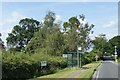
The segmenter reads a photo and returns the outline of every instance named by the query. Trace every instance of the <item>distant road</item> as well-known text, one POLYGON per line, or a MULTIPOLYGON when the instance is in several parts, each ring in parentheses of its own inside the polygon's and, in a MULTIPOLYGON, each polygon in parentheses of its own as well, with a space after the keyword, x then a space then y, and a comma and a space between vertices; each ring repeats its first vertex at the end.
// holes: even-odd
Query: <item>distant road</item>
POLYGON ((118 80, 118 68, 118 64, 113 61, 103 61, 99 68, 97 76, 98 80, 102 80, 102 78, 110 78, 106 80, 118 80), (113 79, 113 78, 117 78, 117 79, 113 79))

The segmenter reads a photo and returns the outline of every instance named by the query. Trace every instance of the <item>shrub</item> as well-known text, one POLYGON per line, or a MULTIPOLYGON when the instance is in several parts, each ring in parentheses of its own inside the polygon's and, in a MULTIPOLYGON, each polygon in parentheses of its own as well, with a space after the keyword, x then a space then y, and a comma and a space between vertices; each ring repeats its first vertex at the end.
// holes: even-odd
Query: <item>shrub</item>
POLYGON ((82 60, 81 58, 82 62, 82 65, 84 65, 91 62, 95 61, 95 53, 84 53, 86 54, 82 54, 82 60))
POLYGON ((56 72, 57 69, 65 68, 67 66, 67 62, 64 58, 60 57, 55 57, 48 55, 44 54, 44 55, 39 53, 31 54, 32 55, 25 53, 27 54, 23 53, 19 52, 19 53, 14 54, 7 51, 4 51, 3 54, 3 78, 7 78, 11 79, 9 78, 23 79, 34 78, 32 77, 38 76, 50 74, 56 72), (43 61, 47 61, 47 66, 43 68, 41 68, 40 62, 43 61))

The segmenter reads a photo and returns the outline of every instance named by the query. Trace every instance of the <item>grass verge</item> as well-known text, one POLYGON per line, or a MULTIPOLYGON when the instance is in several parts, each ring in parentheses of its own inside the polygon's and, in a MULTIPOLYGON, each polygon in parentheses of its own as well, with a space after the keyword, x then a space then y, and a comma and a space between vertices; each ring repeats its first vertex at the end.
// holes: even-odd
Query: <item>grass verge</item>
POLYGON ((79 78, 81 78, 81 79, 82 80, 82 78, 86 78, 85 80, 90 80, 91 79, 93 74, 94 74, 94 72, 101 63, 101 61, 97 61, 99 62, 95 62, 88 64, 84 65, 83 67, 84 68, 82 69, 87 68, 86 70, 81 70, 81 74, 80 74, 79 78))
POLYGON ((72 68, 66 68, 62 70, 60 70, 54 74, 47 75, 39 77, 37 77, 37 79, 44 78, 74 78, 71 76, 77 76, 75 78, 80 80, 81 78, 81 80, 85 79, 86 80, 90 80, 93 74, 95 69, 100 65, 101 61, 97 61, 99 62, 95 62, 87 64, 83 66, 82 67, 81 69, 76 67, 72 68))
POLYGON ((120 62, 120 57, 118 57, 118 62, 120 62))

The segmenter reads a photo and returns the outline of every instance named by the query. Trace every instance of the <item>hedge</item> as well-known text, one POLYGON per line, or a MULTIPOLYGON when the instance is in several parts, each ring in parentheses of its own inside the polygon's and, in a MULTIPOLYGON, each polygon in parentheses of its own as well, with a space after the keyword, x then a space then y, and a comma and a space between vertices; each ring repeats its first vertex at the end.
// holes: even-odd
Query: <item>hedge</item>
MULTIPOLYGON (((45 54, 39 52, 39 53, 30 54, 19 52, 14 54, 9 52, 10 51, 3 51, 3 53, 2 57, 3 55, 2 59, 3 57, 2 63, 3 61, 2 66, 2 75, 3 79, 8 79, 8 78, 12 80, 13 80, 13 78, 17 79, 17 80, 21 79, 19 80, 24 79, 28 79, 40 76, 49 74, 54 73, 59 69, 61 69, 67 67, 67 59, 61 57, 55 56, 51 56, 47 54, 43 53, 45 54), (40 61, 47 61, 47 66, 45 67, 41 67, 40 63, 42 62, 40 61)), ((91 62, 95 61, 95 53, 84 53, 86 54, 82 54, 81 58, 82 57, 81 61, 82 59, 82 65, 84 65, 91 62)))
POLYGON ((4 51, 3 54, 3 60, 2 69, 3 67, 2 75, 3 79, 9 78, 9 79, 13 80, 13 78, 17 79, 17 80, 33 78, 34 77, 45 75, 53 73, 57 71, 57 69, 61 69, 66 67, 67 66, 67 62, 66 59, 65 59, 61 57, 55 57, 44 54, 45 55, 38 53, 32 54, 18 53, 14 54, 9 52, 4 51), (40 64, 41 61, 47 61, 47 66, 42 68, 40 64))

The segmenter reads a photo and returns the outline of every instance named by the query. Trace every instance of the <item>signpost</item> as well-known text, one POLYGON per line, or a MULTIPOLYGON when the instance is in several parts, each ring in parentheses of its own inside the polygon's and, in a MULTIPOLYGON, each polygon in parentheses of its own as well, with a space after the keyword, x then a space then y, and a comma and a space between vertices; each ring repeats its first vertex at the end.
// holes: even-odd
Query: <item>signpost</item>
POLYGON ((115 54, 114 52, 115 56, 115 62, 118 62, 117 57, 117 51, 116 50, 117 46, 115 46, 115 54))
POLYGON ((41 66, 47 66, 47 61, 41 61, 41 66))
POLYGON ((95 56, 96 60, 97 62, 99 57, 98 55, 97 55, 95 56))
POLYGON ((81 47, 77 46, 77 56, 78 60, 77 63, 78 67, 81 67, 81 53, 78 52, 81 51, 81 47))
POLYGON ((41 68, 41 72, 45 70, 46 70, 47 62, 48 61, 41 61, 40 64, 41 68))

